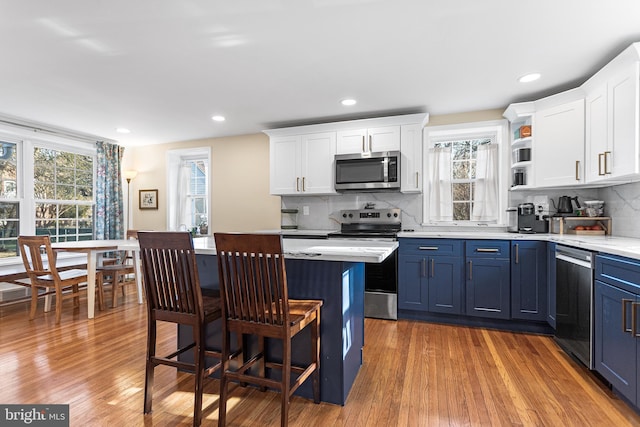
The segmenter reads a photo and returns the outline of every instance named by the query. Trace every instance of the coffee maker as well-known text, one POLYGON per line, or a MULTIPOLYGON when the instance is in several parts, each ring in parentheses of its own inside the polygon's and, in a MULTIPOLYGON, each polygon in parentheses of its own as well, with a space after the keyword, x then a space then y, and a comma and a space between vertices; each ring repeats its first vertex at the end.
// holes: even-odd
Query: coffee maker
POLYGON ((518 232, 523 233, 548 233, 549 227, 548 216, 536 215, 535 205, 532 203, 523 203, 518 205, 517 218, 518 232))

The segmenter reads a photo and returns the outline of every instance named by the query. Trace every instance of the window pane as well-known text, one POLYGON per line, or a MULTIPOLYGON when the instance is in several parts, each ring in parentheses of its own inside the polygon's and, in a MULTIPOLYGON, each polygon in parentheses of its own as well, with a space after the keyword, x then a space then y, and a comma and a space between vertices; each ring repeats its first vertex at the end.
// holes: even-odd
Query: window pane
POLYGON ((58 212, 58 217, 61 218, 75 218, 77 214, 76 209, 76 205, 59 205, 58 212))
POLYGON ((453 179, 470 179, 470 163, 467 161, 459 161, 457 162, 453 162, 453 179))
POLYGON ((452 185, 453 201, 469 201, 471 196, 470 191, 470 183, 454 183, 452 185))
POLYGON ((0 187, 0 195, 6 197, 17 197, 17 167, 16 158, 17 160, 16 144, 5 142, 0 142, 0 181, 2 184, 0 187))
POLYGON ((469 141, 461 141, 453 143, 452 148, 452 152, 453 160, 461 160, 470 158, 469 145, 469 141))
POLYGON ((56 170, 56 180, 57 184, 75 185, 75 169, 73 169, 58 167, 56 170))
POLYGON ((75 187, 72 185, 59 185, 58 184, 57 189, 56 199, 61 200, 74 200, 75 198, 75 187))
POLYGON ((465 221, 470 219, 470 202, 459 203, 461 202, 453 202, 453 219, 457 221, 465 221))
POLYGON ((82 200, 89 201, 93 200, 93 188, 91 187, 77 187, 76 190, 77 191, 76 195, 76 199, 78 200, 82 200))
POLYGON ((0 258, 11 257, 19 255, 17 244, 17 238, 19 231, 19 220, 18 216, 19 208, 19 203, 0 203, 0 258))

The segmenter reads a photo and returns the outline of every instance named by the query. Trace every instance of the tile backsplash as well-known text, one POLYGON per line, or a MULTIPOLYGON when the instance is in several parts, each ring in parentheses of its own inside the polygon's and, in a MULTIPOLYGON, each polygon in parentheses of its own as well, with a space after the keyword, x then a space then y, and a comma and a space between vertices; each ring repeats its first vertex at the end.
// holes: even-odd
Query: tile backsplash
MULTIPOLYGON (((374 203, 376 208, 400 208, 402 212, 402 229, 413 229, 417 231, 433 230, 435 228, 422 225, 422 209, 423 198, 422 194, 406 194, 394 192, 385 193, 349 193, 321 196, 282 196, 281 201, 282 208, 299 209, 297 220, 299 229, 326 230, 338 230, 340 226, 339 211, 346 209, 361 209, 368 203, 374 203), (308 215, 304 215, 304 207, 308 207, 308 215)), ((574 189, 527 191, 513 192, 509 194, 509 206, 516 206, 520 203, 531 202, 538 206, 542 206, 552 215, 555 211, 554 205, 560 196, 578 197, 578 201, 595 200, 603 200, 605 204, 605 215, 612 217, 613 227, 613 235, 627 237, 640 238, 640 182, 597 189, 574 189)), ((447 231, 456 229, 456 227, 438 228, 437 230, 447 231)))

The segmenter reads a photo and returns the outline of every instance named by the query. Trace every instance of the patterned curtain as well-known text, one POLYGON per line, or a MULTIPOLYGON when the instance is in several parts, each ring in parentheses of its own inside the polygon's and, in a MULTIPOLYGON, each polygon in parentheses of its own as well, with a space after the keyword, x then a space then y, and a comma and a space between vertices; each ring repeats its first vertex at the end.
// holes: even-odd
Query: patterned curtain
POLYGON ((124 238, 124 228, 122 183, 121 174, 121 162, 125 147, 100 141, 96 143, 97 149, 96 205, 96 214, 95 212, 96 224, 95 229, 96 235, 96 239, 120 239, 124 238))

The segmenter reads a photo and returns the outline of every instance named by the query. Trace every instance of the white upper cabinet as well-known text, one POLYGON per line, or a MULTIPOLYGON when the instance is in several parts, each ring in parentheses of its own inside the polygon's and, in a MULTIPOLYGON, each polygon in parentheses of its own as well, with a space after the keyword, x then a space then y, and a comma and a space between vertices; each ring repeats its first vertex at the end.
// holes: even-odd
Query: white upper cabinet
POLYGON ((387 151, 400 151, 400 126, 386 126, 384 127, 338 131, 337 136, 337 154, 353 154, 387 151))
POLYGON ((271 137, 270 142, 270 193, 277 195, 299 195, 328 194, 335 193, 334 186, 334 170, 333 166, 336 143, 336 135, 334 131, 314 134, 294 135, 279 137, 271 137))
POLYGON ((640 173, 640 149, 639 145, 640 107, 640 57, 639 52, 640 44, 636 43, 622 53, 590 79, 583 86, 587 94, 586 119, 586 139, 587 183, 608 182, 623 182, 629 180, 637 180, 640 173))
POLYGON ((585 115, 584 98, 543 108, 536 107, 535 117, 534 142, 535 148, 532 153, 535 182, 534 186, 539 188, 576 185, 584 183, 584 129, 585 115))
POLYGON ((407 193, 414 192, 420 192, 422 188, 422 124, 414 124, 401 126, 400 132, 401 138, 401 166, 400 170, 401 176, 401 192, 407 193))
POLYGON ((270 137, 270 193, 276 195, 306 195, 335 194, 335 155, 387 151, 399 151, 403 149, 400 167, 402 191, 419 192, 421 184, 421 131, 428 120, 428 113, 414 114, 302 126, 269 130, 263 131, 270 137))

